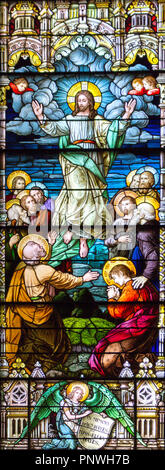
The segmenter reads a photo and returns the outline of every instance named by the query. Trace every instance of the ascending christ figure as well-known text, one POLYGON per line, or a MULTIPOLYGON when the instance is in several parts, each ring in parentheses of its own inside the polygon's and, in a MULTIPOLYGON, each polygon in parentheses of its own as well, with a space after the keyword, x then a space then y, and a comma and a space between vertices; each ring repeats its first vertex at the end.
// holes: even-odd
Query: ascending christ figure
POLYGON ((111 216, 106 212, 107 194, 106 190, 107 186, 105 178, 116 156, 115 150, 105 151, 99 149, 113 149, 120 148, 124 140, 125 133, 130 124, 129 119, 134 110, 136 104, 136 100, 132 99, 127 103, 125 103, 125 111, 122 117, 113 121, 105 120, 102 116, 98 115, 95 109, 95 101, 91 92, 87 91, 79 91, 75 97, 75 108, 73 112, 60 121, 49 121, 44 115, 43 105, 38 103, 35 99, 32 103, 33 110, 39 122, 42 129, 48 134, 54 137, 60 137, 59 144, 61 151, 59 158, 62 169, 64 180, 64 184, 61 191, 55 202, 55 211, 53 217, 53 225, 62 227, 67 226, 68 228, 63 237, 64 243, 68 245, 71 242, 74 232, 80 240, 80 257, 86 257, 88 253, 88 249, 87 240, 93 236, 96 238, 105 238, 105 229, 107 222, 107 217, 109 217, 108 224, 111 223, 111 216))

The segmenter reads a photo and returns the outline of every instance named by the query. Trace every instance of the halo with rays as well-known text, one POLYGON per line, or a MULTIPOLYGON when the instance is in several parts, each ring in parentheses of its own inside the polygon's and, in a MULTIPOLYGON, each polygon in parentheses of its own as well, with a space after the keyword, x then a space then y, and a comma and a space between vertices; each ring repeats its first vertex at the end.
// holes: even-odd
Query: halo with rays
POLYGON ((94 98, 95 103, 94 107, 96 110, 100 106, 102 99, 101 93, 98 87, 94 84, 88 81, 79 81, 79 82, 73 85, 69 90, 67 97, 67 102, 72 111, 75 109, 75 98, 77 93, 81 91, 86 91, 86 90, 91 92, 94 98))
POLYGON ((92 77, 85 74, 81 77, 81 81, 79 75, 75 75, 74 77, 69 77, 66 79, 65 77, 61 78, 57 81, 58 90, 54 95, 57 102, 59 106, 63 111, 65 115, 70 114, 70 108, 73 112, 75 101, 75 96, 78 91, 89 90, 93 94, 95 102, 95 109, 99 109, 99 114, 103 115, 107 104, 111 103, 114 99, 114 97, 109 90, 110 83, 110 79, 106 77, 92 77))

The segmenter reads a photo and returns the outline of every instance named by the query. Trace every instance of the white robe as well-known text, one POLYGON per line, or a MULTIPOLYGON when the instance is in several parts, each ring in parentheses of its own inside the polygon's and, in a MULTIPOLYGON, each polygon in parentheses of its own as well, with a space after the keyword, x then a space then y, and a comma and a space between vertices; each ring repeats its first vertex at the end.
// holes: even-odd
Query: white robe
MULTIPOLYGON (((80 165, 77 158, 77 165, 73 165, 63 155, 59 155, 59 159, 62 169, 64 180, 64 184, 55 202, 55 210, 52 221, 54 226, 71 226, 74 233, 78 237, 85 237, 89 239, 92 235, 96 238, 105 238, 105 226, 110 224, 112 219, 106 208, 106 200, 103 194, 107 187, 106 182, 102 181, 93 173, 80 165)), ((47 121, 42 124, 42 129, 48 134, 54 137, 69 136, 70 144, 74 144, 77 140, 91 140, 96 143, 83 142, 77 144, 88 153, 89 157, 94 161, 104 178, 107 176, 110 163, 110 155, 109 151, 104 149, 108 147, 107 140, 107 133, 112 123, 97 115, 94 120, 90 120, 88 116, 76 115, 77 116, 69 115, 64 119, 58 122, 52 121, 47 121)), ((122 135, 126 130, 129 124, 126 120, 119 121, 119 129, 118 136, 122 135)))

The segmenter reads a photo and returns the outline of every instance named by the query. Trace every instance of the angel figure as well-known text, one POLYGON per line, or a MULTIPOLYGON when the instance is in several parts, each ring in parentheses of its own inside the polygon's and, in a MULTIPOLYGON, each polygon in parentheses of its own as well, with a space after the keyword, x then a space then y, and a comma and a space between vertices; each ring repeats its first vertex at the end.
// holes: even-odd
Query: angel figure
MULTIPOLYGON (((30 420, 30 424, 25 427, 21 435, 15 444, 21 441, 27 435, 28 427, 30 432, 36 427, 37 427, 40 421, 48 417, 52 412, 56 414, 56 426, 58 435, 49 443, 44 444, 43 448, 48 450, 57 448, 74 449, 80 448, 79 435, 79 430, 82 418, 93 413, 97 413, 105 418, 109 417, 115 420, 117 419, 128 432, 133 436, 135 435, 134 424, 122 405, 118 400, 115 395, 111 392, 107 386, 91 381, 87 384, 83 382, 73 382, 69 384, 65 381, 56 384, 48 389, 40 398, 31 414, 30 420)), ((136 437, 142 445, 145 445, 139 433, 136 433, 136 437)))
POLYGON ((21 95, 25 93, 26 92, 30 91, 34 91, 33 89, 29 87, 28 81, 23 77, 19 77, 21 78, 16 78, 14 81, 9 83, 10 89, 11 87, 12 92, 18 95, 21 95))

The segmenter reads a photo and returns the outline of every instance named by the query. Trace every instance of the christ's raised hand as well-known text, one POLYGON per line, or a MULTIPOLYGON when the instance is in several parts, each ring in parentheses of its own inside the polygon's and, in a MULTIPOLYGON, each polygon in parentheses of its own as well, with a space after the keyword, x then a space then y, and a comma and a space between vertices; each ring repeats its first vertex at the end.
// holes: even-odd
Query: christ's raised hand
POLYGON ((130 101, 125 103, 125 112, 123 116, 121 117, 124 119, 129 119, 133 112, 135 108, 136 104, 136 99, 131 99, 130 101))
POLYGON ((32 103, 32 108, 34 113, 39 121, 43 121, 44 116, 43 113, 43 106, 42 102, 40 105, 39 102, 37 100, 33 100, 32 103))

